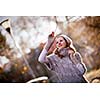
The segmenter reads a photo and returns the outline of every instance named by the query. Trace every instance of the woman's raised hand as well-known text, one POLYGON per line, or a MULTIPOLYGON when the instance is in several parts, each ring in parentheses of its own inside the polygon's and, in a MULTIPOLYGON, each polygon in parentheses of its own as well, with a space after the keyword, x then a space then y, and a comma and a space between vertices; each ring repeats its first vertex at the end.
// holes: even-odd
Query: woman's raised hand
POLYGON ((54 32, 53 32, 48 36, 48 40, 45 47, 48 51, 49 50, 51 46, 54 41, 54 32))
POLYGON ((54 32, 52 32, 48 37, 48 41, 51 42, 54 40, 54 32))
POLYGON ((48 37, 48 42, 52 43, 54 40, 54 32, 52 32, 48 37))
POLYGON ((54 37, 54 32, 53 32, 48 36, 50 37, 54 37))

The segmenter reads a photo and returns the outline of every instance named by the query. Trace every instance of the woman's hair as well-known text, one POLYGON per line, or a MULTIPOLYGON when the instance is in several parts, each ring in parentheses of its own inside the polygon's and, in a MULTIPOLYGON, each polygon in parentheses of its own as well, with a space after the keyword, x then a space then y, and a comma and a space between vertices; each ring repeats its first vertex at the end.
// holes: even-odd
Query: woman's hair
MULTIPOLYGON (((66 47, 64 48, 67 48, 68 47, 70 51, 72 51, 74 54, 76 51, 75 47, 74 47, 71 39, 67 36, 63 34, 59 34, 54 38, 62 37, 64 39, 66 43, 66 47)), ((54 51, 55 54, 59 55, 58 49, 57 47, 54 51)))

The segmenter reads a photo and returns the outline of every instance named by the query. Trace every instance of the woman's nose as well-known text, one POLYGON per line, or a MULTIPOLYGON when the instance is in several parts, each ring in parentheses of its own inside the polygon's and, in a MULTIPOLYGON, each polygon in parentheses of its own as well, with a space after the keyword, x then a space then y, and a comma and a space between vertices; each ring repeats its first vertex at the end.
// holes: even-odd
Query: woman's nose
POLYGON ((61 45, 60 41, 58 44, 59 45, 61 45))

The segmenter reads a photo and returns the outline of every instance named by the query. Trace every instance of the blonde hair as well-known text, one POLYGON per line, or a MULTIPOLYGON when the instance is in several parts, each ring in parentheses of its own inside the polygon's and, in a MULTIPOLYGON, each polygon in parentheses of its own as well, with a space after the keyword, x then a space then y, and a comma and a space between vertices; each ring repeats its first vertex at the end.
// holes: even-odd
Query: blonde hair
POLYGON ((60 37, 64 37, 62 38, 64 39, 66 43, 66 47, 69 47, 69 50, 73 51, 74 54, 76 51, 75 47, 74 47, 71 39, 66 35, 62 33, 61 33, 59 34, 54 37, 54 41, 51 46, 48 52, 48 54, 49 54, 53 53, 58 54, 58 50, 55 45, 55 42, 56 38, 60 37))
MULTIPOLYGON (((67 45, 66 46, 67 48, 68 46, 71 51, 72 49, 75 54, 76 50, 74 46, 73 47, 73 42, 72 41, 67 35, 63 34, 58 34, 55 38, 55 39, 59 37, 63 37, 63 38, 65 41, 67 45)), ((55 54, 57 50, 57 47, 54 51, 55 54)))

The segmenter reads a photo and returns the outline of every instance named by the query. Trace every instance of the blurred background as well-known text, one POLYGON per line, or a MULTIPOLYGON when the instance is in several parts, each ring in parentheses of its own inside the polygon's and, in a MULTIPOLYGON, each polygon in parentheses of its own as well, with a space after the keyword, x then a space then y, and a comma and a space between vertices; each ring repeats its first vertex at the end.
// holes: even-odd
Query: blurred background
POLYGON ((47 40, 48 35, 53 31, 57 34, 61 33, 61 32, 69 36, 73 41, 73 43, 76 49, 82 56, 83 60, 86 65, 87 69, 85 76, 89 81, 89 82, 96 83, 100 83, 100 51, 100 17, 98 16, 0 16, 0 22, 8 18, 10 19, 13 37, 1 26, 0 27, 0 82, 7 83, 9 82, 14 83, 23 83, 38 77, 45 76, 49 77, 50 74, 48 70, 43 64, 39 63, 37 59, 47 40))

